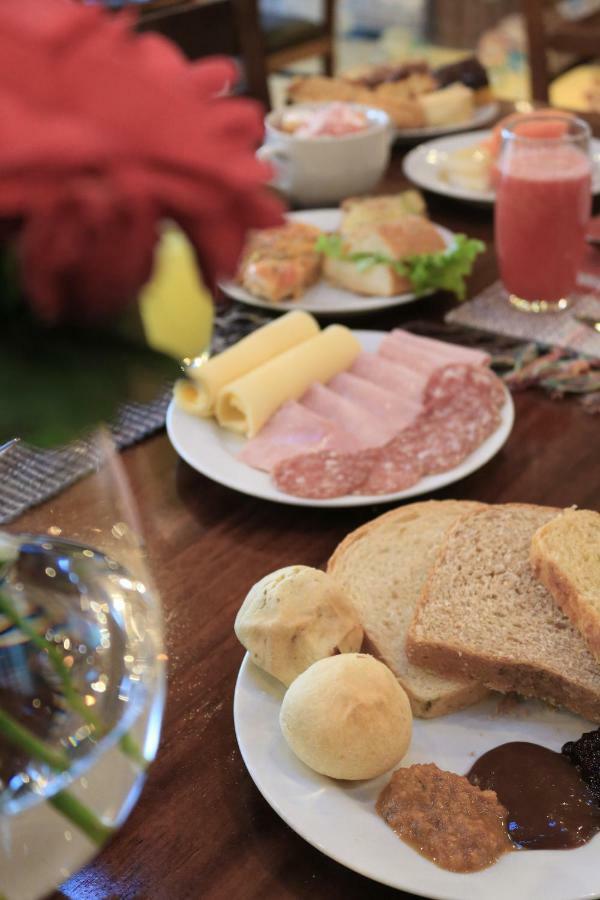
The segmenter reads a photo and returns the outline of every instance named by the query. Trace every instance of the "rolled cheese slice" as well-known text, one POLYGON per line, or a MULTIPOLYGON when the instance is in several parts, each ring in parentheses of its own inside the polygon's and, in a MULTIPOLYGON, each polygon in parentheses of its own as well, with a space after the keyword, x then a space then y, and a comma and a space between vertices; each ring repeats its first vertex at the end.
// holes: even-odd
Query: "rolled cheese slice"
POLYGON ((205 395, 194 382, 187 378, 177 379, 174 386, 173 394, 176 405, 186 412, 195 415, 201 416, 205 415, 205 395))
POLYGON ((319 325, 312 315, 302 310, 294 310, 258 329, 221 353, 194 367, 189 368, 187 374, 191 385, 184 387, 178 381, 174 394, 176 403, 188 412, 201 416, 209 416, 213 414, 216 400, 219 393, 225 386, 276 356, 309 339, 319 333, 319 325))
POLYGON ((340 325, 331 325, 315 336, 272 359, 228 385, 219 394, 216 406, 216 415, 220 426, 253 438, 274 412, 287 400, 298 400, 313 382, 323 383, 350 366, 361 350, 360 344, 349 329, 340 325))

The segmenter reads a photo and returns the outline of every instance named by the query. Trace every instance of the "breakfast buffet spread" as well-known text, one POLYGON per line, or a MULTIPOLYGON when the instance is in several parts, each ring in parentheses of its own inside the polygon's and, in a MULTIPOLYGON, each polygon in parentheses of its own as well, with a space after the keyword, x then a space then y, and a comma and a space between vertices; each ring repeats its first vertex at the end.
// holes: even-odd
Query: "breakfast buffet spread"
MULTIPOLYGON (((470 876, 504 864, 517 851, 584 847, 600 829, 600 729, 586 731, 586 722, 600 725, 600 513, 519 503, 491 504, 459 499, 416 502, 389 511, 346 535, 322 570, 295 563, 266 575, 250 589, 236 617, 235 633, 247 652, 238 680, 234 710, 238 742, 249 772, 268 801, 302 835, 343 863, 392 885, 443 897, 476 897, 479 893, 391 880, 322 840, 334 813, 347 812, 346 833, 358 843, 382 823, 414 853, 448 872, 470 876), (478 740, 498 716, 515 723, 498 742, 478 740), (450 733, 452 749, 441 759, 438 750, 450 733), (311 815, 296 808, 308 796, 311 815)), ((359 505, 403 499, 456 481, 498 452, 512 427, 513 403, 487 352, 396 327, 386 332, 356 331, 336 321, 323 327, 310 312, 310 293, 319 287, 352 296, 357 311, 372 298, 418 298, 442 289, 463 300, 466 280, 483 243, 430 222, 423 195, 411 188, 401 193, 343 197, 339 207, 289 215, 280 227, 257 230, 248 236, 235 279, 222 289, 246 303, 239 291, 278 312, 290 309, 216 355, 192 363, 175 386, 169 430, 174 445, 191 422, 183 457, 221 483, 267 499, 311 505, 359 505), (203 466, 201 441, 210 434, 221 455, 219 477, 203 466), (268 478, 270 490, 254 486, 268 478)), ((306 76, 293 79, 285 108, 269 117, 269 126, 293 139, 336 142, 367 132, 372 125, 366 109, 383 109, 398 131, 464 125, 491 98, 485 70, 473 59, 436 69, 422 62, 370 67, 336 77, 306 76)), ((501 119, 492 131, 467 134, 457 150, 432 154, 438 183, 492 198, 500 176, 501 149, 505 128, 538 146, 566 135, 573 121, 571 114, 542 109, 501 119)), ((530 896, 530 881, 515 896, 530 896)), ((326 304, 316 312, 337 312, 326 304)))

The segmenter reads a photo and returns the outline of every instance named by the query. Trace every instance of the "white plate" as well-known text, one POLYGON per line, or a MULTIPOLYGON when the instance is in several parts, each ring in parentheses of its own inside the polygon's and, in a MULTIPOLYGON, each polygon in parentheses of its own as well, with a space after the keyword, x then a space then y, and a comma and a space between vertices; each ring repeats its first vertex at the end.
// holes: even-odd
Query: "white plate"
MULTIPOLYGON (((243 438, 219 427, 214 420, 195 417, 183 411, 171 401, 167 412, 166 425, 169 438, 176 451, 189 465, 212 480, 245 494, 285 504, 315 507, 351 507, 398 501, 433 491, 463 478, 488 462, 501 448, 509 436, 514 421, 514 406, 509 392, 505 390, 506 400, 501 412, 501 422, 496 431, 459 465, 444 473, 425 477, 408 489, 389 494, 369 495, 348 495, 325 500, 308 499, 285 494, 276 488, 268 473, 259 471, 237 460, 236 455, 243 445, 243 438)), ((353 331, 366 352, 375 352, 386 332, 370 331, 353 331)))
MULTIPOLYGON (((455 135, 421 144, 410 151, 403 160, 403 172, 413 183, 422 188, 442 195, 476 203, 493 204, 495 200, 495 194, 493 190, 478 191, 449 184, 440 177, 440 169, 449 154, 459 149, 478 144, 487 139, 492 133, 488 130, 484 130, 455 135)), ((593 171, 592 191, 596 194, 600 192, 600 140, 593 138, 590 142, 590 152, 592 157, 593 171)))
MULTIPOLYGON (((368 297, 339 288, 321 279, 296 300, 290 300, 274 303, 253 295, 233 281, 221 282, 220 287, 227 295, 245 304, 275 311, 286 311, 301 308, 314 314, 334 315, 367 313, 382 309, 400 306, 418 299, 414 293, 391 296, 372 296, 368 297)), ((288 214, 287 218, 312 225, 326 232, 336 231, 340 226, 341 214, 339 208, 307 210, 288 214)), ((454 239, 453 233, 441 226, 435 225, 449 247, 454 239)))
MULTIPOLYGON (((472 874, 456 874, 438 868, 400 840, 375 812, 374 804, 390 773, 374 780, 354 783, 333 781, 310 770, 292 754, 280 733, 278 718, 284 687, 257 668, 246 655, 238 676, 234 699, 234 717, 237 740, 244 762, 259 791, 276 812, 295 831, 324 854, 355 871, 391 887, 438 900, 580 900, 592 900, 600 895, 600 869, 598 865, 599 837, 574 850, 513 852, 504 856, 492 867, 472 874)), ((579 737, 591 724, 568 713, 557 711, 531 700, 517 707, 514 713, 497 714, 498 699, 492 698, 461 712, 431 720, 415 720, 412 743, 402 765, 433 762, 444 769, 465 775, 478 755, 507 741, 531 741, 559 751, 564 741, 579 737)))
POLYGON ((419 127, 421 128, 399 129, 395 129, 395 140, 399 141, 421 139, 470 130, 476 129, 488 124, 498 115, 500 105, 496 102, 491 102, 475 108, 472 118, 465 122, 452 125, 419 127))

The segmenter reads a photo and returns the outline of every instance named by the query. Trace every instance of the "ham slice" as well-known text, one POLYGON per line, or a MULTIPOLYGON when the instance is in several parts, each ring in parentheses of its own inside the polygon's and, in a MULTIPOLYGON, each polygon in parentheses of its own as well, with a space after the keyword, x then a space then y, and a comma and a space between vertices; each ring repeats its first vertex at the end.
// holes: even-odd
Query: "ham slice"
POLYGON ((446 360, 441 363, 439 356, 432 354, 430 350, 423 350, 395 339, 390 332, 382 341, 378 350, 378 355, 387 360, 417 373, 426 381, 441 364, 445 364, 446 360))
POLYGON ((413 334, 402 329, 394 329, 391 333, 391 338, 406 347, 421 351, 425 357, 435 359, 440 364, 468 364, 476 366, 489 365, 491 358, 487 352, 442 341, 413 334))
POLYGON ((420 403, 427 383, 427 377, 403 365, 397 364, 376 354, 368 353, 360 353, 348 372, 378 386, 395 393, 399 400, 420 403))
POLYGON ((341 453, 350 453, 362 446, 353 435, 294 400, 283 404, 279 409, 268 421, 257 435, 246 443, 238 455, 239 460, 254 468, 270 471, 282 460, 306 452, 313 452, 325 450, 334 450, 341 453))
POLYGON ((300 401, 303 406, 353 435, 358 442, 361 449, 380 446, 386 443, 396 432, 395 426, 391 423, 372 414, 353 401, 341 396, 333 390, 318 383, 314 383, 303 396, 300 401))
POLYGON ((344 372, 335 376, 328 382, 327 387, 380 418, 387 419, 397 432, 412 422, 421 410, 421 403, 409 397, 401 397, 396 393, 366 380, 355 375, 344 372))

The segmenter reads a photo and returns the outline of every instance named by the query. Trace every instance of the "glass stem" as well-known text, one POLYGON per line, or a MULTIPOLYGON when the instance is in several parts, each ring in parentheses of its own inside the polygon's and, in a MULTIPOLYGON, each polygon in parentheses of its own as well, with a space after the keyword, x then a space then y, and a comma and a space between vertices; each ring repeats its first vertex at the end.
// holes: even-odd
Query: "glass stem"
MULTIPOLYGON (((0 734, 12 745, 24 751, 29 755, 46 763, 51 769, 61 772, 69 771, 70 762, 66 754, 49 747, 4 711, 0 709, 0 734)), ((74 824, 94 843, 102 846, 114 830, 105 826, 92 810, 67 791, 60 791, 48 799, 49 804, 74 824)))
POLYGON ((48 799, 49 804, 75 825, 96 845, 101 846, 111 837, 115 830, 104 824, 89 807, 82 803, 71 793, 67 791, 59 791, 48 799))
MULTIPOLYGON (((28 620, 21 616, 7 595, 0 590, 0 611, 11 623, 15 627, 28 637, 39 650, 46 653, 54 671, 60 680, 65 700, 70 709, 80 715, 83 720, 94 730, 94 737, 97 739, 103 736, 106 732, 98 718, 86 705, 74 686, 69 669, 65 663, 61 653, 55 645, 42 635, 38 633, 28 620)), ((135 740, 129 733, 121 738, 119 745, 123 753, 131 759, 140 769, 145 770, 147 763, 135 740)))
POLYGON ((12 745, 24 751, 29 755, 44 762, 55 771, 62 772, 69 771, 70 763, 68 756, 60 750, 56 750, 48 746, 41 740, 4 710, 0 709, 0 734, 12 745))
POLYGON ((55 645, 42 635, 40 635, 28 620, 21 616, 7 595, 0 591, 0 613, 7 617, 11 623, 30 639, 36 648, 47 655, 54 671, 60 680, 65 699, 70 709, 80 715, 83 720, 93 728, 96 737, 101 737, 103 732, 101 724, 96 716, 87 706, 74 687, 69 669, 61 653, 55 645))

